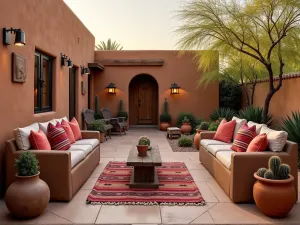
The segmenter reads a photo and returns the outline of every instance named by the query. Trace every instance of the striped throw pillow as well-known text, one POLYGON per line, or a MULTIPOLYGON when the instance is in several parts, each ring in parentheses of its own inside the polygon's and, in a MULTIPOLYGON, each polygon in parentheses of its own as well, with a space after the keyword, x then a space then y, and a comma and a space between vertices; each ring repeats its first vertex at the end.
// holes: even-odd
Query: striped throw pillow
POLYGON ((65 131, 59 122, 58 122, 55 127, 53 124, 49 123, 48 128, 48 132, 47 136, 51 146, 52 151, 53 150, 68 150, 70 147, 70 142, 67 135, 65 131))
POLYGON ((248 146, 253 139, 256 135, 256 127, 254 126, 250 127, 249 128, 247 124, 244 124, 238 131, 236 135, 232 146, 231 149, 238 152, 246 152, 248 146))

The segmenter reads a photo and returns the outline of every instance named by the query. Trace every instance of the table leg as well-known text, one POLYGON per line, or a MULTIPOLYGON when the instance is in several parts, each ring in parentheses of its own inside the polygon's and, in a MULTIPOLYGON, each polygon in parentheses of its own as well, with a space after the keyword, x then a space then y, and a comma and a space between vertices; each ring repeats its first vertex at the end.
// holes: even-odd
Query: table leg
POLYGON ((133 170, 132 171, 131 178, 129 186, 131 188, 158 188, 159 186, 157 172, 155 167, 149 166, 151 167, 138 166, 134 166, 133 170))

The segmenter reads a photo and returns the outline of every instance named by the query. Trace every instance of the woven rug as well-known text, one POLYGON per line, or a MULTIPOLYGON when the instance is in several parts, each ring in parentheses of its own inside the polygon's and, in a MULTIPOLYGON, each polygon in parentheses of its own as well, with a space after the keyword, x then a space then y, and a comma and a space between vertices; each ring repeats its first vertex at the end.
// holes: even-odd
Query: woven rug
POLYGON ((195 183, 185 164, 181 162, 165 162, 161 167, 157 167, 158 178, 159 182, 159 189, 130 189, 129 186, 130 178, 132 167, 127 167, 125 162, 109 162, 108 164, 98 179, 93 189, 86 200, 88 204, 124 205, 204 205, 205 203, 198 188, 195 183))

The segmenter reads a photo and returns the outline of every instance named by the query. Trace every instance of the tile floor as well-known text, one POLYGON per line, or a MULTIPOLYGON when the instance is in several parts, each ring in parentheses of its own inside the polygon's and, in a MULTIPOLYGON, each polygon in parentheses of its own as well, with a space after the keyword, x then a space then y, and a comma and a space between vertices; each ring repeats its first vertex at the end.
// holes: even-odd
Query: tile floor
POLYGON ((135 128, 128 131, 126 136, 115 136, 101 145, 101 159, 98 166, 87 181, 69 203, 51 202, 44 213, 39 217, 35 219, 26 221, 19 221, 15 220, 10 216, 3 200, 0 200, 0 224, 68 224, 72 223, 79 224, 269 224, 274 223, 295 224, 300 223, 300 204, 297 203, 287 218, 283 219, 272 219, 265 216, 261 213, 254 204, 234 204, 230 200, 208 172, 199 162, 199 153, 195 152, 173 152, 165 138, 164 133, 154 129, 139 129, 135 128), (118 161, 125 161, 132 145, 142 135, 146 135, 150 137, 153 143, 157 143, 160 147, 161 154, 163 161, 181 161, 185 162, 201 192, 207 203, 205 206, 127 206, 87 205, 85 202, 98 177, 108 162, 113 160, 118 161))

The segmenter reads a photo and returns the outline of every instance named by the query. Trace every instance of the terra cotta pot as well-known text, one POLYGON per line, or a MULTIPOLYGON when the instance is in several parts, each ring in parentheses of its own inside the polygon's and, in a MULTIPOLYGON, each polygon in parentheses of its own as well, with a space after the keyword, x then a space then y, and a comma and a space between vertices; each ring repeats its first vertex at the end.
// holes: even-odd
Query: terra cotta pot
POLYGON ((103 143, 105 140, 105 133, 100 132, 100 143, 103 143))
POLYGON ((289 179, 283 180, 275 180, 267 179, 260 177, 254 172, 254 176, 257 180, 253 188, 253 196, 256 204, 259 209, 266 215, 270 217, 280 218, 286 216, 290 212, 294 205, 296 201, 296 193, 295 189, 293 185, 294 177, 291 175, 289 175, 289 179))
POLYGON ((147 155, 148 147, 148 145, 138 145, 136 146, 138 151, 138 155, 142 157, 147 155))
POLYGON ((39 178, 39 173, 32 176, 20 176, 16 175, 16 181, 10 185, 6 193, 5 198, 5 202, 8 209, 12 215, 20 219, 28 219, 36 217, 42 214, 46 208, 50 199, 50 191, 48 185, 44 181, 39 178))
POLYGON ((160 130, 163 131, 167 131, 167 127, 168 129, 170 127, 170 123, 166 122, 161 122, 160 125, 160 130))
POLYGON ((194 137, 194 143, 197 149, 199 150, 200 142, 200 136, 201 130, 200 129, 196 129, 196 133, 197 132, 194 137))
POLYGON ((185 134, 190 134, 192 130, 192 128, 189 122, 187 123, 182 123, 181 130, 182 133, 185 134))

